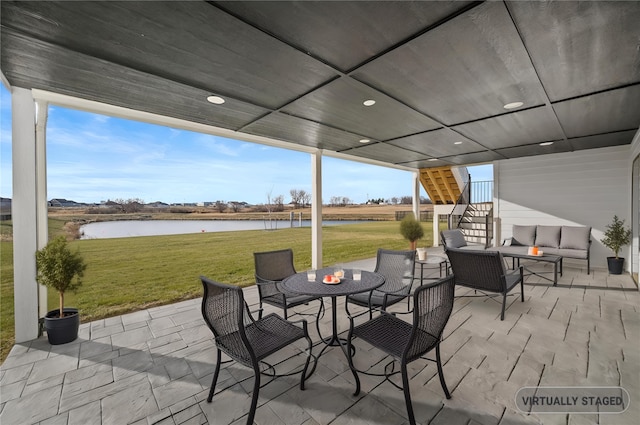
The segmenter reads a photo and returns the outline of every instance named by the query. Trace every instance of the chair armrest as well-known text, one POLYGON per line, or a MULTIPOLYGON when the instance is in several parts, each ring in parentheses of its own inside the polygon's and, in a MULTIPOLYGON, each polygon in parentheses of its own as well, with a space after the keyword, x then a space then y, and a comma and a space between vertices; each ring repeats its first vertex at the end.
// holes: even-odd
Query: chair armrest
POLYGON ((386 308, 389 295, 390 296, 403 299, 411 296, 411 288, 409 284, 408 292, 406 293, 401 293, 401 291, 404 291, 406 287, 401 289, 397 291, 387 292, 384 293, 382 309, 380 310, 384 311, 386 308))
POLYGON ((411 291, 411 285, 405 285, 404 287, 399 289, 395 291, 385 291, 384 293, 386 298, 386 295, 392 295, 398 297, 404 297, 402 298, 409 296, 411 291), (407 288, 409 289, 408 293, 403 293, 407 288))
POLYGON ((258 317, 261 317, 262 315, 263 308, 257 308, 259 309, 249 310, 248 310, 252 318, 256 312, 258 313, 258 317))
POLYGON ((308 323, 306 319, 301 319, 299 320, 294 320, 296 321, 287 320, 292 324, 302 324, 302 327, 306 335, 307 331, 307 329, 308 323))
POLYGON ((277 285, 279 281, 268 280, 261 278, 256 274, 256 283, 258 287, 261 297, 267 297, 275 295, 281 294, 280 290, 278 289, 277 285))
POLYGON ((349 302, 345 303, 345 312, 346 312, 348 317, 350 320, 351 321, 365 314, 369 314, 369 310, 363 310, 362 312, 354 314, 352 314, 348 307, 348 303, 349 302))
POLYGON ((412 309, 407 311, 391 312, 385 311, 381 311, 381 313, 386 314, 388 314, 394 316, 402 315, 413 314, 414 310, 415 309, 412 309))

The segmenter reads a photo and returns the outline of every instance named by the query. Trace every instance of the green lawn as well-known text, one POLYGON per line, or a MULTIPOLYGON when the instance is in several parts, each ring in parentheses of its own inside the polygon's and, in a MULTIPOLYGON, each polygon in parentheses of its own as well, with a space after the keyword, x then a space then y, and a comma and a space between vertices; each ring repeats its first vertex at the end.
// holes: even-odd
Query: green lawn
MULTIPOLYGON (((80 308, 81 321, 85 322, 200 296, 202 289, 198 276, 203 275, 218 281, 246 286, 254 284, 253 252, 280 249, 291 247, 294 252, 295 266, 299 271, 311 267, 311 228, 295 228, 270 231, 244 231, 146 237, 75 241, 71 243, 72 248, 78 247, 87 264, 83 285, 77 294, 65 294, 65 306, 80 308)), ((323 265, 375 257, 377 248, 408 249, 408 243, 399 234, 399 222, 386 221, 323 227, 323 265)), ((0 242, 0 320, 1 362, 5 359, 14 342, 13 271, 13 251, 11 242, 0 242)), ((62 222, 50 219, 50 236, 62 233, 62 222)), ((431 226, 425 225, 425 236, 419 246, 432 246, 431 226)), ((57 307, 57 294, 49 290, 49 309, 57 307)))

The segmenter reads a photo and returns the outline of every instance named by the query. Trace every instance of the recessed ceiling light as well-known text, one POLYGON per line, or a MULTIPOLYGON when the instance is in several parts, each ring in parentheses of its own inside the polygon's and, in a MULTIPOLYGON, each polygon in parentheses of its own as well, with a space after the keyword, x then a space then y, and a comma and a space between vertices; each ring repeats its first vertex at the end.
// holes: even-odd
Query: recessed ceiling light
POLYGON ((207 101, 213 104, 217 104, 217 105, 225 103, 225 99, 219 96, 212 95, 207 97, 207 101))
POLYGON ((428 159, 428 161, 436 161, 439 159, 435 158, 432 158, 428 159))
POLYGON ((368 139, 360 139, 359 142, 365 144, 363 143, 368 143, 372 140, 368 139))
POLYGON ((538 145, 542 146, 548 146, 553 144, 555 142, 551 141, 549 142, 543 142, 538 145))
POLYGON ((502 107, 505 109, 513 109, 521 107, 525 103, 521 102, 514 102, 506 104, 502 107))
POLYGON ((459 145, 463 143, 462 141, 458 141, 453 143, 456 145, 459 145))
POLYGON ((364 106, 371 106, 375 104, 376 102, 375 100, 369 99, 370 100, 365 100, 363 103, 364 106))

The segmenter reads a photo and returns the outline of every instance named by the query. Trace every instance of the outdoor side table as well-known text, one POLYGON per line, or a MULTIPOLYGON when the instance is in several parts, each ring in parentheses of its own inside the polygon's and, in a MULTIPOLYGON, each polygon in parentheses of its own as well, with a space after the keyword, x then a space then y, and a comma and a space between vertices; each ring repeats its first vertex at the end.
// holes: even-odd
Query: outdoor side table
POLYGON ((424 269, 428 269, 438 267, 439 269, 439 278, 443 277, 443 268, 444 266, 445 276, 449 274, 449 267, 448 260, 443 257, 435 255, 428 255, 426 259, 422 260, 416 259, 415 263, 420 265, 420 284, 422 285, 423 281, 424 269))

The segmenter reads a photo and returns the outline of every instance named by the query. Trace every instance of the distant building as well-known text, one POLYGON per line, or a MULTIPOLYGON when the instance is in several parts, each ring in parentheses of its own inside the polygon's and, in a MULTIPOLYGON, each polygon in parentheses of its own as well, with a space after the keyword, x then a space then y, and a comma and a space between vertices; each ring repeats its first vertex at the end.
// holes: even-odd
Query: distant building
POLYGON ((69 200, 62 198, 54 198, 49 201, 48 205, 51 207, 75 208, 82 208, 87 206, 87 204, 75 202, 76 201, 69 200))
POLYGON ((155 208, 165 208, 169 207, 169 204, 159 201, 154 201, 156 202, 150 203, 145 205, 146 207, 155 208))
POLYGON ((12 202, 11 198, 4 198, 0 197, 0 220, 11 220, 12 216, 11 214, 12 206, 12 202))

